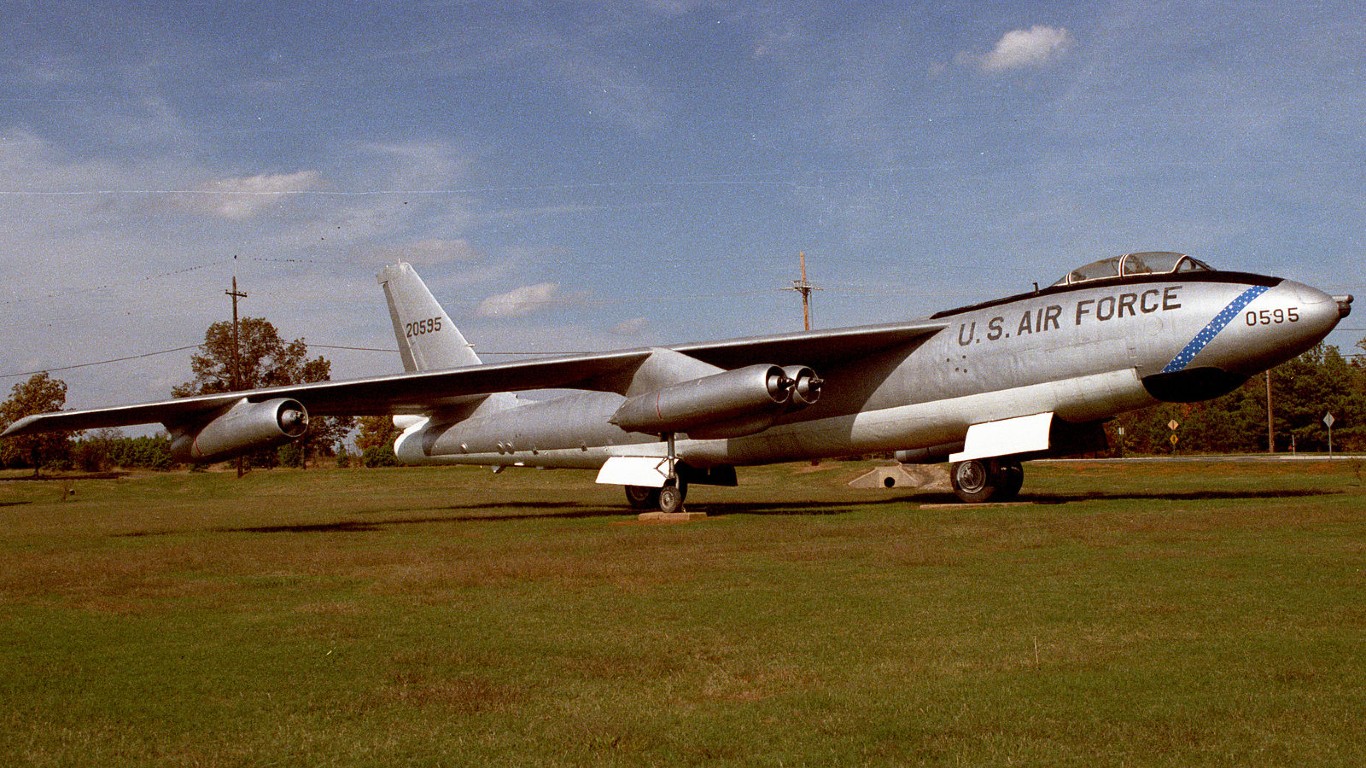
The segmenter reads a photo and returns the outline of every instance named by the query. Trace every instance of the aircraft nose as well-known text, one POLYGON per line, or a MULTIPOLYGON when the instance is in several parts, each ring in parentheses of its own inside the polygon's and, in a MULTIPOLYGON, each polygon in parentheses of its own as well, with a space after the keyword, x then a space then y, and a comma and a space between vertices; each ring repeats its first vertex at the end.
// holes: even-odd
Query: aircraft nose
POLYGON ((1350 315, 1351 307, 1354 297, 1349 294, 1345 295, 1335 295, 1331 298, 1338 304, 1339 310, 1340 318, 1345 318, 1350 315))
POLYGON ((1292 281, 1285 280, 1248 305, 1243 313, 1231 323, 1238 329, 1230 340, 1239 342, 1239 349, 1231 354, 1225 369, 1248 375, 1260 372, 1303 353, 1325 338, 1350 310, 1351 297, 1334 297, 1314 287, 1292 281))

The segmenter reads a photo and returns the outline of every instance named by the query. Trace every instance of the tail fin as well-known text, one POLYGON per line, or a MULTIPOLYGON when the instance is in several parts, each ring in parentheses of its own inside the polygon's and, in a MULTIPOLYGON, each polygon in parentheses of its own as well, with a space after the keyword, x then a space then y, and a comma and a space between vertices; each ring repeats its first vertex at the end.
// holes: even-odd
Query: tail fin
POLYGON ((376 276, 385 294, 405 371, 412 372, 445 369, 480 364, 480 360, 467 340, 456 327, 410 264, 400 262, 385 268, 376 276))

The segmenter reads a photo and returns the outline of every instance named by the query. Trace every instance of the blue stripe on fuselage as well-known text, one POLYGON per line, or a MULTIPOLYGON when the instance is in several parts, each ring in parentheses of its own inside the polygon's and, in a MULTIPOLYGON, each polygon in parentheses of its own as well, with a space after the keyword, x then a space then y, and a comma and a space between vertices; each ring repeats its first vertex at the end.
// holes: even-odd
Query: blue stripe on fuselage
POLYGON ((1183 348, 1180 353, 1163 368, 1162 373, 1169 373, 1181 371, 1238 315, 1248 304, 1270 288, 1263 286, 1253 286, 1242 293, 1216 315, 1214 319, 1183 348))

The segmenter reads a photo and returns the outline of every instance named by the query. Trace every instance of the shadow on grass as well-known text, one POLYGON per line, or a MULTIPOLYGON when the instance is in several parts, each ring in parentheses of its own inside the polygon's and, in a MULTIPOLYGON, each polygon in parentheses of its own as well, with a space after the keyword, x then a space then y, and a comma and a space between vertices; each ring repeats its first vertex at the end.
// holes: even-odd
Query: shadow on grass
POLYGON ((913 503, 921 502, 924 497, 896 495, 877 499, 845 501, 838 501, 710 502, 687 505, 687 510, 691 512, 703 512, 710 516, 746 515, 775 516, 826 516, 852 513, 860 509, 885 505, 913 503))
MULTIPOLYGON (((1191 501, 1280 499, 1287 498, 1305 498, 1343 494, 1341 490, 1305 489, 1283 489, 1276 490, 1218 491, 1158 492, 1119 492, 1091 491, 1074 494, 1022 494, 1019 501, 1043 504, 1062 504, 1076 502, 1102 500, 1191 501)), ((951 495, 943 495, 944 499, 952 501, 957 498, 951 495)))
POLYGON ((31 475, 0 477, 0 482, 57 482, 83 480, 104 480, 119 479, 128 476, 129 472, 112 471, 108 472, 50 474, 35 476, 31 475))
MULTIPOLYGON (((503 502, 450 505, 442 508, 456 514, 369 520, 346 520, 324 523, 209 528, 217 533, 357 533, 374 532, 401 526, 481 522, 490 523, 536 520, 566 520, 596 518, 633 519, 639 512, 623 506, 594 504, 571 501, 547 502, 503 502), (464 510, 523 510, 519 512, 474 514, 464 510)), ((713 517, 736 515, 781 516, 828 516, 848 514, 862 509, 892 505, 912 505, 908 511, 915 512, 914 505, 950 505, 960 503, 954 494, 936 493, 932 494, 892 495, 883 498, 846 501, 813 501, 735 502, 713 501, 688 505, 688 511, 701 512, 713 517)), ((1091 501, 1123 500, 1178 501, 1242 500, 1314 497, 1341 494, 1340 490, 1303 490, 1223 491, 1203 491, 1172 493, 1118 492, 1095 491, 1075 494, 1022 494, 1018 502, 1051 505, 1091 501)), ((143 531, 117 534, 115 538, 135 538, 179 533, 171 531, 143 531)))
POLYGON ((526 512, 518 514, 459 514, 439 516, 396 518, 379 520, 353 520, 330 523, 290 525, 216 528, 210 530, 225 533, 293 533, 374 532, 397 526, 479 522, 504 522, 534 520, 575 519, 598 517, 622 517, 627 513, 621 509, 569 502, 557 502, 548 504, 515 504, 479 505, 475 508, 488 509, 497 507, 532 508, 552 507, 556 508, 577 507, 549 512, 526 512))
MULTIPOLYGON (((370 520, 340 520, 335 522, 210 528, 215 533, 357 533, 374 532, 401 526, 481 522, 490 523, 537 520, 564 520, 598 518, 633 520, 640 512, 626 506, 606 505, 567 501, 550 502, 501 502, 452 505, 440 508, 456 514, 415 516, 370 520), (523 510, 518 512, 475 514, 463 510, 523 510)), ((904 497, 890 497, 881 500, 826 502, 712 502, 689 505, 687 510, 717 517, 731 515, 818 516, 846 514, 869 506, 904 503, 909 500, 904 497)), ((117 538, 137 538, 175 534, 184 531, 136 531, 114 535, 117 538)))

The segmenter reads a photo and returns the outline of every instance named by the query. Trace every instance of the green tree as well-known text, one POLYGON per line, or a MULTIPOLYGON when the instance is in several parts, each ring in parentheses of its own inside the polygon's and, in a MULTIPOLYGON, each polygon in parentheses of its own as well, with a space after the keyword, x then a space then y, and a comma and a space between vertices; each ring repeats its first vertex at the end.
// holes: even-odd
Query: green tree
POLYGON ((171 440, 168 434, 163 433, 155 436, 121 437, 110 443, 109 457, 111 464, 126 469, 136 468, 160 470, 170 469, 174 465, 170 452, 171 440))
POLYGON ((285 343, 274 325, 264 318, 244 317, 239 320, 238 358, 234 361, 233 329, 231 321, 214 322, 207 329, 204 342, 190 360, 194 379, 172 388, 172 396, 182 397, 301 383, 307 381, 305 374, 323 377, 310 380, 324 380, 330 372, 330 363, 321 357, 311 360, 307 359, 307 346, 302 338, 285 343))
MULTIPOLYGON (((321 356, 309 359, 306 342, 301 337, 286 344, 273 324, 264 318, 246 317, 239 320, 238 339, 239 354, 234 361, 233 327, 230 321, 215 322, 207 329, 204 342, 191 360, 193 379, 173 388, 172 396, 181 397, 330 380, 331 362, 321 356)), ((352 428, 354 421, 351 417, 316 417, 310 420, 309 431, 297 442, 300 465, 310 455, 330 455, 352 428)), ((274 467, 281 455, 273 449, 251 454, 253 465, 274 467)), ((286 451, 286 457, 293 461, 293 455, 286 451)))
POLYGON ((1335 346, 1321 344, 1276 369, 1272 376, 1272 382, 1278 450, 1289 450, 1292 444, 1297 451, 1327 451, 1327 430, 1322 420, 1329 411, 1346 426, 1360 419, 1351 403, 1352 375, 1350 367, 1335 346))
MULTIPOLYGON (((0 405, 0 430, 28 415, 61 410, 66 401, 67 385, 62 380, 51 378, 47 372, 40 372, 13 387, 11 397, 0 405)), ((0 462, 7 466, 32 466, 36 478, 43 463, 63 461, 68 458, 70 433, 59 432, 30 435, 6 439, 0 446, 0 462)))
POLYGON ((356 446, 366 467, 392 466, 397 463, 393 448, 394 441, 401 432, 394 424, 391 416, 380 416, 365 416, 358 419, 359 431, 355 439, 356 446))
MULTIPOLYGON (((1321 344, 1270 371, 1277 451, 1321 451, 1327 449, 1327 431, 1322 420, 1327 412, 1334 413, 1334 448, 1346 451, 1366 450, 1366 359, 1359 356, 1350 363, 1334 346, 1321 344)), ((1111 447, 1117 447, 1116 427, 1125 427, 1125 448, 1128 453, 1171 454, 1169 421, 1179 421, 1180 453, 1266 452, 1266 377, 1258 374, 1233 392, 1210 401, 1188 404, 1163 404, 1118 416, 1110 427, 1111 447)), ((1356 345, 1366 351, 1366 338, 1356 345)))
POLYGON ((105 428, 89 432, 72 444, 70 453, 74 465, 87 472, 104 472, 112 467, 111 453, 115 444, 124 437, 122 431, 116 428, 105 428))

